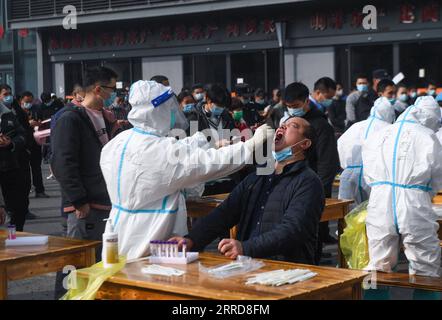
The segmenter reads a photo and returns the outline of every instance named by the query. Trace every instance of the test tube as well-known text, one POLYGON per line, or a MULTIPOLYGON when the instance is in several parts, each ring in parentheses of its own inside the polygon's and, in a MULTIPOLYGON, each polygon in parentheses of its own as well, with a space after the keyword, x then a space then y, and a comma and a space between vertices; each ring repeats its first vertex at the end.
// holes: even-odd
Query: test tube
POLYGON ((16 226, 14 225, 9 225, 8 228, 8 239, 11 240, 15 240, 16 238, 16 226))
POLYGON ((173 247, 173 251, 174 257, 178 257, 178 243, 179 242, 175 241, 173 247))
POLYGON ((184 259, 185 258, 187 258, 187 251, 186 253, 187 249, 187 244, 185 239, 183 242, 182 252, 183 254, 184 259))

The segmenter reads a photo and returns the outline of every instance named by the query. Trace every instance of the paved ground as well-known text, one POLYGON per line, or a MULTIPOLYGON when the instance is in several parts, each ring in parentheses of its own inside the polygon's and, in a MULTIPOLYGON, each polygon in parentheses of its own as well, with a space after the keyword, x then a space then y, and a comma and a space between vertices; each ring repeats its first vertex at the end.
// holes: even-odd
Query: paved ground
MULTIPOLYGON (((52 197, 48 199, 36 199, 31 192, 30 205, 30 210, 39 217, 35 220, 27 221, 25 227, 25 231, 42 234, 54 235, 58 236, 62 235, 62 228, 60 220, 60 207, 61 201, 58 183, 54 180, 45 180, 49 173, 47 166, 44 166, 43 175, 46 191, 52 197)), ((49 300, 54 299, 55 274, 47 274, 47 275, 19 281, 10 282, 8 286, 9 299, 14 300, 49 300)), ((330 254, 331 258, 322 259, 321 265, 328 266, 337 266, 337 245, 326 246, 324 251, 330 254)), ((401 289, 391 289, 392 299, 411 299, 412 291, 401 289)), ((402 257, 402 262, 399 267, 401 270, 407 269, 406 260, 402 257)), ((330 225, 333 235, 336 231, 336 223, 330 225)), ((216 245, 211 245, 208 250, 216 250, 216 245)))

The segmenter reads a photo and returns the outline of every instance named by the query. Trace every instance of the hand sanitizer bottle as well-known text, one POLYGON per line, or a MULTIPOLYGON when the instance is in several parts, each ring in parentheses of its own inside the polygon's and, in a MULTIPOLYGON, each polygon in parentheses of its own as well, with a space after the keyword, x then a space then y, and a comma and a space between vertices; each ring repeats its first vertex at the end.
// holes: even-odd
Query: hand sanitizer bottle
POLYGON ((104 268, 108 268, 115 264, 119 262, 119 258, 118 253, 119 253, 118 246, 118 234, 114 230, 111 219, 106 219, 103 221, 107 221, 105 232, 103 235, 103 242, 102 259, 104 268))

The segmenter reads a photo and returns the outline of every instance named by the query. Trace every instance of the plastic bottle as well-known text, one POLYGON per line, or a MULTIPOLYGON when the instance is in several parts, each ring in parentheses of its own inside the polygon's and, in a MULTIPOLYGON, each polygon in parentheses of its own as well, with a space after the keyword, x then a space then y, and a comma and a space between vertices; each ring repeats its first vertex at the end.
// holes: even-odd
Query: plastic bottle
POLYGON ((119 258, 118 253, 119 253, 118 246, 118 234, 114 232, 112 221, 111 219, 106 219, 103 221, 107 221, 105 232, 103 235, 103 246, 102 255, 103 267, 108 268, 115 264, 119 262, 119 258))

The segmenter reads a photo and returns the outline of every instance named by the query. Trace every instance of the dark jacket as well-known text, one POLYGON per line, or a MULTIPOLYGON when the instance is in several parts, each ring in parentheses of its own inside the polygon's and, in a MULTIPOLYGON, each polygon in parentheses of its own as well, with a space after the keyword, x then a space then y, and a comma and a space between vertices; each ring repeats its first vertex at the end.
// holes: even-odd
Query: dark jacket
MULTIPOLYGON (((111 203, 107 191, 105 181, 100 168, 100 158, 102 146, 92 122, 84 109, 79 107, 71 106, 66 106, 63 110, 56 122, 51 136, 53 151, 51 162, 51 168, 62 189, 63 206, 66 212, 72 211, 76 208, 88 203, 93 207, 105 209, 110 209, 111 203)), ((106 128, 110 139, 111 137, 112 125, 105 118, 106 128)))
POLYGON ((12 170, 19 169, 20 165, 20 155, 24 152, 26 144, 25 136, 25 132, 19 123, 16 117, 12 111, 2 104, 0 104, 0 133, 7 136, 11 139, 11 143, 8 147, 0 148, 0 172, 4 172, 12 170))
MULTIPOLYGON (((202 131, 211 128, 217 129, 209 122, 209 119, 203 109, 205 104, 201 103, 193 108, 191 112, 187 113, 186 116, 189 122, 194 121, 198 121, 198 131, 202 131)), ((224 110, 220 117, 223 124, 223 129, 233 130, 235 127, 234 121, 227 110, 228 109, 224 109, 224 110)))
POLYGON ((346 109, 346 97, 342 97, 338 99, 333 99, 333 101, 332 105, 328 108, 327 113, 329 119, 336 133, 340 133, 341 134, 345 132, 345 128, 346 112, 345 107, 346 109))
MULTIPOLYGON (((311 125, 314 130, 316 138, 313 143, 315 147, 316 152, 310 152, 308 156, 310 167, 317 172, 323 183, 326 197, 331 197, 332 193, 332 186, 336 175, 340 167, 339 157, 337 149, 337 143, 333 127, 328 122, 327 118, 323 112, 317 109, 317 107, 310 101, 310 111, 303 116, 311 125)), ((284 107, 282 108, 275 108, 271 116, 268 120, 268 124, 275 129, 279 127, 279 122, 288 108, 284 107)))
POLYGON ((329 199, 332 195, 332 187, 335 177, 339 170, 340 166, 339 155, 337 149, 337 142, 333 127, 329 124, 327 119, 323 112, 318 110, 314 104, 310 101, 310 111, 306 113, 303 118, 309 122, 315 133, 316 139, 314 142, 316 153, 317 161, 315 161, 317 172, 323 184, 325 192, 325 196, 329 199))
POLYGON ((191 249, 200 251, 218 237, 223 235, 223 231, 238 225, 237 239, 242 242, 244 255, 256 258, 265 258, 311 264, 316 264, 315 253, 318 237, 318 227, 325 204, 325 200, 321 182, 317 175, 309 168, 306 161, 300 161, 284 171, 280 180, 273 188, 268 197, 258 232, 258 236, 248 239, 244 235, 246 234, 254 213, 255 205, 261 196, 260 191, 268 176, 259 176, 254 173, 250 175, 233 190, 227 199, 207 216, 197 221, 188 236, 196 245, 191 249))
POLYGON ((355 105, 355 109, 356 121, 357 122, 365 120, 369 117, 371 109, 373 106, 375 101, 378 97, 376 93, 373 89, 370 89, 367 93, 363 93, 359 98, 355 105))

